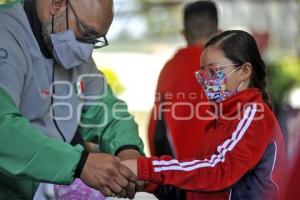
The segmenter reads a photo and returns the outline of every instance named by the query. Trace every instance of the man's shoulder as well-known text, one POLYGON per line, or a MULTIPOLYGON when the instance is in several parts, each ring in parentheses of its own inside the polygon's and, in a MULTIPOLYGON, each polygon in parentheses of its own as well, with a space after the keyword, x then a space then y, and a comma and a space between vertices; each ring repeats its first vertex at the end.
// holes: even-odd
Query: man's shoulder
POLYGON ((2 48, 8 49, 12 49, 16 50, 17 49, 21 49, 20 45, 19 44, 18 39, 13 32, 8 29, 4 27, 0 27, 0 43, 2 48))
POLYGON ((6 66, 13 66, 15 69, 20 70, 23 72, 27 71, 28 64, 27 66, 28 61, 25 50, 21 44, 21 43, 15 35, 15 34, 10 31, 10 30, 0 27, 0 64, 6 66))

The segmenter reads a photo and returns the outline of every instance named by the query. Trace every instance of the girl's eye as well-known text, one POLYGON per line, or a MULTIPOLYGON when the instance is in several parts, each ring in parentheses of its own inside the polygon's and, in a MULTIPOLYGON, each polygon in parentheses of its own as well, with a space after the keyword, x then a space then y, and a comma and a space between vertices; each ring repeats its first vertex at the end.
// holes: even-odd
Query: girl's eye
POLYGON ((209 71, 209 75, 212 76, 214 76, 215 75, 215 71, 211 69, 209 71))

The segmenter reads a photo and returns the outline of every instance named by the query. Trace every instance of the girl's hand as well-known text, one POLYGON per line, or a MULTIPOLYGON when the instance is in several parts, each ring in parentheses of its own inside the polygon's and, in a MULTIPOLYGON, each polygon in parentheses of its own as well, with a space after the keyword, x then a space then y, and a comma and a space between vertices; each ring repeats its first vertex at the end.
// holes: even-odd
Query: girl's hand
MULTIPOLYGON (((134 160, 130 160, 122 161, 122 164, 129 168, 137 177, 137 161, 135 158, 134 160)), ((143 181, 137 181, 136 184, 136 191, 139 192, 144 191, 144 188, 146 183, 143 181)))
POLYGON ((135 159, 131 160, 127 160, 122 162, 122 164, 129 168, 136 176, 138 172, 137 171, 137 160, 135 159))

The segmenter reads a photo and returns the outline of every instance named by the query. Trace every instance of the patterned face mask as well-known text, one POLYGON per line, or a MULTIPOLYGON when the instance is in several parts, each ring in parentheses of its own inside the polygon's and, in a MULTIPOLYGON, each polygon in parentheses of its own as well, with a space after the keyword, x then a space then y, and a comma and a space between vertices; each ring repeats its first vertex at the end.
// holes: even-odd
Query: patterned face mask
POLYGON ((237 68, 226 74, 225 75, 224 69, 225 67, 238 66, 235 64, 231 64, 233 65, 219 66, 213 66, 208 68, 210 69, 206 70, 201 70, 196 72, 196 77, 198 81, 202 87, 208 99, 215 102, 220 102, 237 93, 241 85, 236 89, 232 90, 227 89, 226 84, 227 84, 227 80, 230 74, 240 69, 240 67, 237 68))

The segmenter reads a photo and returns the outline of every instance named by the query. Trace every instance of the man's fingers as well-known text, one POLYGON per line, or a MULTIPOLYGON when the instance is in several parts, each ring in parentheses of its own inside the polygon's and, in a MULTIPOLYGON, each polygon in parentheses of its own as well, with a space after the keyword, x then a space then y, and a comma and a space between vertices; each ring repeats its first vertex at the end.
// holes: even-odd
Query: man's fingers
POLYGON ((127 192, 124 188, 117 196, 119 198, 128 198, 127 192))
POLYGON ((117 194, 119 194, 122 190, 123 188, 118 184, 117 183, 114 179, 113 181, 110 181, 110 183, 108 185, 111 190, 112 191, 117 194))
POLYGON ((132 182, 136 182, 137 181, 137 177, 136 176, 130 169, 125 166, 121 164, 120 167, 120 172, 124 177, 132 182))
POLYGON ((119 175, 116 179, 115 177, 115 182, 116 182, 123 188, 127 188, 127 187, 129 183, 130 182, 121 175, 119 175))
POLYGON ((139 192, 144 191, 145 186, 145 182, 143 181, 137 181, 136 186, 136 191, 139 192))
POLYGON ((131 182, 128 184, 127 191, 128 198, 133 199, 136 193, 136 191, 135 184, 131 182))
POLYGON ((135 190, 136 185, 134 184, 136 183, 130 182, 127 187, 127 190, 135 190))
POLYGON ((122 188, 113 180, 113 176, 110 180, 110 178, 106 176, 100 176, 99 174, 95 174, 94 177, 96 177, 98 181, 98 185, 97 189, 102 192, 106 196, 115 196, 115 194, 121 192, 122 188))
POLYGON ((133 199, 135 196, 136 192, 135 188, 135 184, 131 183, 130 184, 129 189, 123 190, 116 196, 119 198, 126 198, 133 199))
POLYGON ((105 197, 109 197, 113 196, 113 192, 107 187, 103 187, 99 188, 99 190, 105 197))

